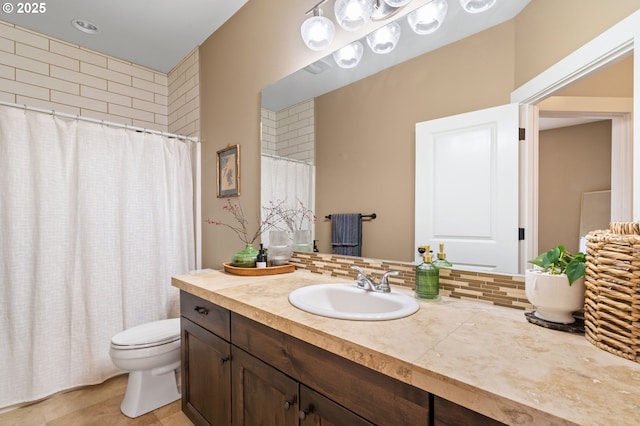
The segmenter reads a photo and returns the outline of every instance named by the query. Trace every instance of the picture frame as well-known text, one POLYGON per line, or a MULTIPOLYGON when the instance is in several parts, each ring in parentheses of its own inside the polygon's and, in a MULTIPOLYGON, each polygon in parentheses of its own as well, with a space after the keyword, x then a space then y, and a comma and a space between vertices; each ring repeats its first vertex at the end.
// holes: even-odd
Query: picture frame
POLYGON ((237 145, 229 146, 221 150, 217 151, 217 160, 216 164, 217 172, 217 197, 220 198, 236 196, 240 195, 240 148, 238 143, 237 145))

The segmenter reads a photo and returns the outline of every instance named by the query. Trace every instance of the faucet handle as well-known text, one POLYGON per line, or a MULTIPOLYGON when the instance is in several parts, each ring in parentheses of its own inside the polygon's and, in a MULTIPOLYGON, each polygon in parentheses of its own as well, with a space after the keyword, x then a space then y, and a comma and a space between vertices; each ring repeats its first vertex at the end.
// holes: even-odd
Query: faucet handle
POLYGON ((400 272, 398 271, 387 271, 382 275, 381 282, 382 283, 388 283, 388 276, 396 276, 400 274, 400 272))
POLYGON ((398 271, 386 271, 382 276, 380 282, 380 284, 376 287, 380 291, 386 292, 390 292, 390 287, 388 281, 388 277, 392 275, 395 276, 395 275, 399 275, 401 273, 398 271))
POLYGON ((356 280, 358 280, 364 278, 368 278, 365 271, 361 267, 354 265, 350 265, 350 268, 356 270, 358 273, 357 277, 356 275, 356 280))
POLYGON ((356 284, 357 282, 357 287, 365 289, 372 289, 374 285, 373 280, 368 277, 363 269, 355 265, 350 265, 350 268, 356 270, 358 273, 355 278, 356 284))

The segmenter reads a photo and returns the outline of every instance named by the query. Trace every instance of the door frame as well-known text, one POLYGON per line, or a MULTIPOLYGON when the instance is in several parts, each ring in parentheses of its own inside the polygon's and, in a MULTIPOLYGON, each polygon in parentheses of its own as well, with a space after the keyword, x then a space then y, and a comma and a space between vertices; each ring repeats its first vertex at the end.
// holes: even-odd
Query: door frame
MULTIPOLYGON (((524 84, 511 93, 511 102, 520 104, 520 126, 527 129, 525 139, 521 143, 520 167, 521 166, 521 180, 520 222, 528 235, 538 236, 538 169, 539 165, 538 152, 539 103, 563 88, 630 54, 633 54, 634 69, 633 78, 633 109, 640 112, 640 73, 637 68, 640 63, 640 49, 634 49, 635 44, 640 43, 640 11, 636 11, 586 44, 524 84)), ((631 220, 640 220, 640 167, 633 167, 634 163, 640 165, 640 137, 635 133, 630 137, 633 159, 628 166, 632 168, 631 172, 632 200, 624 201, 631 206, 631 220)), ((537 238, 525 238, 520 251, 522 270, 527 268, 527 258, 536 256, 538 251, 537 238)), ((640 128, 640 120, 637 114, 630 119, 625 131, 630 134, 633 128, 640 128)))

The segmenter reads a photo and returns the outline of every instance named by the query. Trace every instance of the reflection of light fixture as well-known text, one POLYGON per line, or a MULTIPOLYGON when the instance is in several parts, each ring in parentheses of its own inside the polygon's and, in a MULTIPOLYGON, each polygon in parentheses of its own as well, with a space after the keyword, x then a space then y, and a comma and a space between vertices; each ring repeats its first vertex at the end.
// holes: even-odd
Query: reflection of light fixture
POLYGON ((348 31, 356 31, 362 28, 370 19, 373 9, 374 0, 336 0, 334 7, 334 11, 338 24, 344 29, 348 31))
POLYGON ((485 11, 492 7, 496 2, 496 0, 460 0, 460 4, 465 11, 471 13, 480 13, 485 11))
MULTIPOLYGON (((356 31, 362 28, 369 21, 380 21, 389 19, 412 0, 335 0, 334 11, 337 23, 344 29, 348 31, 356 31)), ((305 20, 301 27, 302 38, 307 47, 316 51, 324 50, 331 45, 335 35, 335 26, 331 20, 323 16, 320 7, 328 0, 321 0, 305 14, 313 12, 313 16, 305 20)), ((419 8, 407 14, 407 21, 412 30, 418 34, 431 34, 440 28, 447 14, 448 6, 447 0, 431 0, 419 8)), ((391 52, 396 46, 400 38, 401 28, 397 22, 391 22, 386 25, 370 33, 366 37, 367 43, 373 52, 381 54, 391 52)), ((353 68, 359 63, 363 53, 362 43, 358 41, 346 46, 333 54, 334 61, 342 68, 353 68)), ((495 5, 496 0, 458 0, 465 11, 471 13, 479 13, 487 10, 495 5)))
POLYGON ((373 3, 373 9, 370 20, 374 21, 378 21, 387 19, 396 14, 402 8, 398 7, 393 7, 389 5, 389 4, 382 0, 375 0, 373 3))
POLYGON ((360 41, 356 41, 340 49, 333 53, 333 57, 336 63, 340 67, 346 69, 356 67, 362 58, 364 49, 362 44, 360 41))
POLYGON ((435 32, 441 25, 446 15, 448 7, 447 0, 432 0, 431 2, 413 11, 407 15, 407 20, 411 28, 418 34, 423 35, 435 32))
POLYGON ((323 16, 320 6, 328 0, 323 0, 306 12, 307 14, 313 12, 313 16, 306 19, 301 26, 301 35, 304 42, 309 49, 316 51, 321 51, 327 48, 332 43, 335 33, 335 26, 331 20, 323 16))
POLYGON ((404 6, 410 2, 412 0, 384 0, 385 3, 392 7, 400 7, 404 6))
POLYGON ((367 42, 372 51, 376 53, 382 54, 391 52, 395 47, 400 37, 401 27, 397 22, 391 22, 366 36, 367 42))
POLYGON ((74 19, 73 21, 72 19, 72 24, 76 29, 85 33, 94 35, 99 33, 99 29, 97 26, 90 22, 85 20, 79 19, 74 19))

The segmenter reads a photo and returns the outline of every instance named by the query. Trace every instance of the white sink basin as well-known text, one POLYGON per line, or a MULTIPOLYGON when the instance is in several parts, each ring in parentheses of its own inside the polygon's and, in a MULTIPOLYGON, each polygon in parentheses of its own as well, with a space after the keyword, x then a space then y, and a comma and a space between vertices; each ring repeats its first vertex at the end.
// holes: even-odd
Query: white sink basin
POLYGON ((406 317, 416 312, 419 308, 419 304, 414 298, 392 290, 390 293, 378 293, 357 288, 355 284, 333 283, 306 286, 292 291, 289 295, 289 300, 292 305, 307 312, 331 318, 355 320, 388 320, 406 317))

